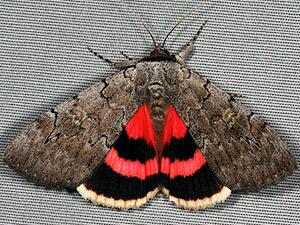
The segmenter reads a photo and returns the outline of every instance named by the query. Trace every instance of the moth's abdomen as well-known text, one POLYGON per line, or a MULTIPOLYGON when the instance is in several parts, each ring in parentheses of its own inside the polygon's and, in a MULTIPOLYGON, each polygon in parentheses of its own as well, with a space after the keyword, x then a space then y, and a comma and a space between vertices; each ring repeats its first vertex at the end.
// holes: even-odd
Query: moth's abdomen
MULTIPOLYGON (((161 149, 161 140, 164 123, 166 114, 166 110, 169 103, 165 96, 165 87, 160 84, 156 83, 154 84, 149 86, 149 99, 147 104, 148 104, 150 111, 151 116, 153 123, 154 129, 156 136, 158 148, 159 152, 161 149)), ((159 155, 160 157, 160 152, 159 155)))

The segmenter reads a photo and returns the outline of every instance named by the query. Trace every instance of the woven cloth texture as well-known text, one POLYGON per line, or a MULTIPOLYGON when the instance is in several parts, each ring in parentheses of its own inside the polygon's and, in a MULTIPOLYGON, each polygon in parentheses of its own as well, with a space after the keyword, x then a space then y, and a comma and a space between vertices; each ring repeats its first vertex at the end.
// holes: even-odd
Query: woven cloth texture
POLYGON ((170 29, 185 15, 190 14, 170 36, 166 45, 171 52, 175 52, 193 36, 205 19, 209 21, 196 43, 194 55, 187 64, 191 68, 227 92, 242 94, 238 99, 273 126, 289 145, 299 163, 300 159, 300 2, 284 0, 272 1, 267 0, 229 1, 197 1, 187 0, 165 1, 151 0, 133 1, 48 1, 14 1, 0 1, 0 145, 0 224, 299 224, 300 198, 300 173, 296 172, 285 181, 257 193, 241 194, 233 193, 226 202, 211 209, 190 212, 176 207, 163 196, 158 196, 139 209, 123 211, 97 206, 84 200, 77 194, 64 191, 48 190, 34 185, 18 175, 2 162, 5 147, 26 125, 51 108, 105 77, 118 71, 87 52, 88 45, 109 59, 118 60, 123 59, 119 51, 123 51, 133 58, 140 58, 148 54, 153 47, 150 37, 145 31, 139 19, 126 5, 130 6, 141 14, 157 40, 161 41, 170 29))

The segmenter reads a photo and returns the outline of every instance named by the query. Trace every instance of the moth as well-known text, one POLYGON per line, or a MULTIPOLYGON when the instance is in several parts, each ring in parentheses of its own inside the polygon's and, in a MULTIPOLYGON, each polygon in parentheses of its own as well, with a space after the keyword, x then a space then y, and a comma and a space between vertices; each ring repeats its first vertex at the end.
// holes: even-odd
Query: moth
POLYGON ((161 191, 178 206, 188 209, 197 209, 211 207, 227 198, 232 191, 258 191, 285 178, 297 169, 296 160, 291 154, 287 145, 271 127, 250 110, 244 107, 232 97, 186 66, 185 61, 191 56, 194 44, 204 26, 205 22, 193 38, 177 54, 170 54, 164 46, 169 33, 162 44, 157 44, 149 31, 155 47, 150 55, 138 60, 129 59, 119 62, 111 62, 90 49, 95 55, 116 67, 121 68, 119 72, 95 84, 69 100, 48 111, 32 124, 26 127, 6 148, 4 160, 9 166, 35 183, 49 188, 77 190, 83 197, 97 204, 124 209, 137 208, 161 191))

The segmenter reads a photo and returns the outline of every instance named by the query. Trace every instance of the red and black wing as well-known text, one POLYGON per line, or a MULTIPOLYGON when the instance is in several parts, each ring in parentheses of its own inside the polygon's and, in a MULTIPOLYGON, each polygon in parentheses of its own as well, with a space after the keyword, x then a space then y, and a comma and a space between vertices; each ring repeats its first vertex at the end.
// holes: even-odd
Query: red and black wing
POLYGON ((211 170, 202 154, 200 148, 204 146, 197 146, 186 126, 173 107, 171 106, 167 109, 167 113, 162 140, 163 148, 160 166, 162 190, 169 198, 172 201, 177 205, 185 208, 192 209, 204 208, 213 206, 214 204, 225 200, 229 196, 231 191, 221 183, 211 170))
POLYGON ((154 197, 158 191, 158 173, 159 169, 156 151, 157 148, 156 139, 150 115, 147 106, 143 104, 122 131, 119 137, 110 150, 103 163, 99 165, 94 174, 83 184, 76 189, 84 198, 89 199, 95 203, 111 207, 126 208, 133 208, 138 207, 145 203, 148 199, 154 197))

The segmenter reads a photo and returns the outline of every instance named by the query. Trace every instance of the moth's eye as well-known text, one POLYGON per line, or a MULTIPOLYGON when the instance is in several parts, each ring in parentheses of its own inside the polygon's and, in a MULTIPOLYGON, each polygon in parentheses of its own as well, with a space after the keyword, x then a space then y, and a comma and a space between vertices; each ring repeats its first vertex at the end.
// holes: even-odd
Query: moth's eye
POLYGON ((171 85, 175 85, 177 82, 178 77, 177 76, 174 72, 168 72, 170 73, 166 73, 165 78, 168 84, 171 85))

